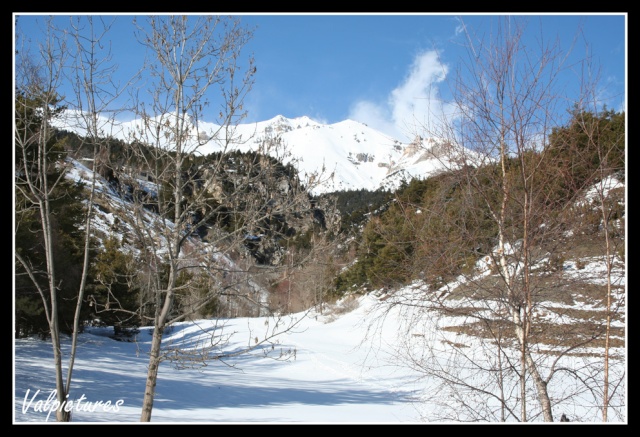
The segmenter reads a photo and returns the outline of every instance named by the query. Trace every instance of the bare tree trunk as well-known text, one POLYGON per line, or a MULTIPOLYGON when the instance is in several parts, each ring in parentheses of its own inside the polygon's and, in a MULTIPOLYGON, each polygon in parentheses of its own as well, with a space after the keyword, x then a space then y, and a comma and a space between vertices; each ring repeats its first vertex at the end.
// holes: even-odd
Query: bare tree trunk
POLYGON ((607 207, 608 191, 611 187, 605 186, 607 174, 605 170, 610 170, 607 165, 607 156, 602 150, 603 146, 597 143, 599 159, 601 163, 599 168, 600 180, 597 185, 597 194, 598 206, 600 211, 604 236, 606 272, 606 313, 605 336, 604 354, 603 387, 602 421, 607 423, 608 419, 610 385, 609 380, 609 367, 611 340, 612 306, 612 271, 615 259, 612 249, 612 240, 609 229, 611 222, 611 213, 607 207))
POLYGON ((158 372, 161 361, 160 353, 164 328, 160 326, 155 326, 153 332, 151 348, 149 355, 148 371, 146 381, 140 422, 150 422, 152 413, 158 372))
POLYGON ((607 267, 607 290, 606 297, 607 301, 606 306, 606 322, 605 335, 604 358, 603 392, 603 410, 602 412, 603 422, 607 422, 608 418, 609 400, 609 354, 610 346, 611 324, 611 306, 612 302, 611 295, 611 272, 612 266, 609 236, 607 215, 605 213, 604 207, 601 208, 605 232, 605 240, 607 267))

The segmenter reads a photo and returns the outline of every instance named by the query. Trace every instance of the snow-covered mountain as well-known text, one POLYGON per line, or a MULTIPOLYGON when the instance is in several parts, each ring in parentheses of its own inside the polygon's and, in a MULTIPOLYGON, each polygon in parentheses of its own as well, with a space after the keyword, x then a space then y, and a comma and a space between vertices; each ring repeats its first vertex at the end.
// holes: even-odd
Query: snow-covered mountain
POLYGON ((363 189, 394 188, 404 179, 408 180, 414 177, 425 177, 444 168, 446 163, 441 156, 427 153, 434 150, 437 142, 419 139, 410 144, 405 144, 370 127, 365 124, 350 120, 328 125, 319 123, 305 116, 292 119, 280 116, 267 121, 239 126, 237 133, 250 140, 240 147, 247 149, 257 148, 268 138, 278 135, 293 159, 297 159, 299 169, 304 173, 310 174, 322 168, 335 175, 332 182, 324 185, 317 191, 329 191, 351 189, 363 189))
MULTIPOLYGON (((380 188, 394 189, 403 180, 409 180, 415 177, 424 178, 447 167, 449 163, 442 153, 436 140, 417 137, 411 144, 403 143, 359 122, 348 120, 333 124, 323 124, 304 116, 291 119, 280 115, 266 121, 238 125, 231 134, 227 134, 213 123, 201 122, 191 137, 207 143, 196 146, 192 141, 189 151, 205 155, 225 149, 251 150, 258 151, 269 140, 280 139, 281 148, 266 151, 287 163, 294 162, 302 177, 323 171, 325 183, 313 190, 317 193, 354 189, 374 190, 380 188), (234 138, 226 145, 225 136, 234 138), (329 174, 334 175, 330 180, 326 180, 329 174)), ((142 125, 140 119, 115 125, 110 125, 107 131, 117 138, 129 140, 133 132, 140 132, 142 125)), ((67 118, 59 121, 61 127, 83 134, 82 129, 75 129, 71 126, 81 125, 72 121, 72 115, 67 114, 67 118)), ((163 125, 157 118, 153 122, 163 125)))

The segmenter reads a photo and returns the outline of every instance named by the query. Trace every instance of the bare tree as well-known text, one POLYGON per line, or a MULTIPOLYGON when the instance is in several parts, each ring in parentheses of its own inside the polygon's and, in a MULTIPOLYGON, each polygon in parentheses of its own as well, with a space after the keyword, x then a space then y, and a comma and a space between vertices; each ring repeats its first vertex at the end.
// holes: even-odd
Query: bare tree
MULTIPOLYGON (((59 305, 61 284, 57 274, 55 258, 60 255, 56 252, 54 225, 52 221, 54 211, 52 205, 57 188, 65 183, 65 171, 54 173, 53 168, 59 164, 63 152, 60 147, 55 145, 53 120, 61 111, 61 99, 57 91, 64 78, 64 64, 68 56, 66 43, 56 31, 50 19, 45 26, 46 34, 37 54, 32 53, 23 45, 18 52, 19 57, 16 73, 15 141, 16 151, 16 188, 24 200, 16 206, 16 235, 23 222, 22 218, 31 211, 35 211, 39 216, 45 262, 45 272, 40 271, 38 265, 33 263, 29 254, 16 251, 15 255, 19 264, 30 278, 40 294, 48 324, 54 355, 56 396, 59 405, 63 405, 69 391, 70 376, 65 384, 63 374, 59 305), (45 275, 46 281, 38 280, 41 275, 45 275)), ((71 415, 59 406, 56 410, 57 421, 69 421, 71 415)), ((71 357, 69 371, 73 362, 71 357)))
POLYGON ((430 204, 403 202, 405 220, 419 241, 410 247, 425 246, 415 258, 420 266, 411 268, 425 276, 427 287, 416 287, 415 292, 386 298, 385 303, 410 310, 407 337, 402 349, 413 367, 442 384, 430 392, 445 394, 449 407, 438 410, 449 420, 554 420, 553 407, 572 403, 596 390, 593 381, 600 369, 591 362, 579 364, 570 358, 588 345, 597 346, 604 335, 603 327, 589 322, 566 324, 567 314, 552 303, 561 295, 570 296, 577 279, 562 272, 567 243, 566 232, 574 226, 573 206, 583 191, 562 191, 549 137, 554 128, 566 124, 567 108, 581 99, 581 94, 568 102, 562 98, 560 75, 569 71, 568 52, 552 41, 549 45, 541 32, 538 37, 539 47, 524 46, 523 37, 527 24, 515 17, 500 18, 489 38, 478 38, 467 28, 468 53, 452 85, 454 111, 433 125, 424 125, 422 136, 441 140, 438 155, 451 173, 441 179, 430 204), (425 323, 425 311, 436 320, 424 330, 435 329, 433 337, 426 338, 418 323, 425 323), (572 379, 573 390, 559 394, 552 390, 565 378, 572 379), (484 400, 486 409, 467 399, 469 395, 484 400), (480 350, 470 350, 467 340, 480 342, 480 350), (495 235, 495 244, 487 245, 487 230, 495 235), (558 323, 567 331, 557 333, 558 323), (435 352, 448 352, 448 359, 435 352), (455 320, 464 320, 462 327, 455 320))
POLYGON ((106 82, 113 70, 108 53, 100 45, 110 26, 103 22, 95 26, 91 17, 77 17, 68 29, 57 27, 52 16, 44 22, 44 37, 37 50, 32 52, 24 36, 17 55, 16 84, 15 134, 17 174, 16 186, 25 201, 16 210, 18 232, 22 216, 32 211, 39 212, 46 264, 46 291, 38 278, 41 274, 31 260, 30 254, 16 252, 16 258, 40 293, 47 318, 54 354, 56 377, 56 393, 58 404, 56 415, 58 421, 69 421, 72 415, 63 407, 70 393, 78 336, 81 331, 84 297, 91 261, 89 255, 92 245, 92 218, 95 181, 89 187, 83 223, 78 225, 83 228, 83 252, 75 301, 75 312, 71 329, 71 349, 68 359, 66 382, 63 377, 61 338, 59 319, 60 287, 67 280, 58 276, 56 259, 63 258, 62 247, 56 246, 55 216, 59 214, 53 204, 67 178, 70 166, 67 159, 87 146, 98 147, 98 138, 104 137, 97 115, 119 94, 118 88, 106 82), (60 143, 54 134, 60 125, 87 133, 78 144, 60 143), (65 84, 74 92, 63 97, 57 92, 65 84), (83 21, 88 28, 78 27, 83 21), (72 119, 74 126, 67 125, 72 119))
POLYGON ((620 276, 614 271, 624 268, 624 252, 626 208, 625 185, 626 168, 625 113, 607 109, 607 101, 600 101, 598 89, 600 73, 594 70, 593 61, 590 57, 585 60, 581 75, 587 80, 583 85, 584 97, 576 103, 569 124, 555 131, 553 139, 557 148, 569 152, 572 157, 571 161, 564 163, 565 172, 572 174, 574 180, 586 191, 586 195, 576 208, 582 214, 583 220, 591 229, 586 233, 602 241, 605 270, 605 297, 604 348, 602 378, 602 421, 607 422, 612 396, 622 389, 623 374, 610 379, 610 360, 613 332, 613 321, 622 317, 626 300, 618 291, 623 287, 620 276))
POLYGON ((255 271, 270 273, 266 277, 274 278, 285 254, 277 239, 294 237, 287 220, 314 216, 309 193, 315 184, 322 183, 321 175, 310 175, 308 180, 300 181, 294 164, 282 164, 287 148, 276 138, 241 138, 235 130, 245 117, 244 98, 252 87, 256 70, 252 57, 242 58, 241 53, 253 34, 234 17, 202 16, 149 16, 145 22, 136 22, 138 41, 148 49, 149 59, 145 64, 150 80, 147 88, 134 91, 135 109, 139 122, 127 143, 126 158, 118 165, 112 165, 118 177, 113 187, 125 202, 126 208, 120 215, 128 230, 124 248, 135 254, 140 307, 135 311, 144 322, 153 325, 153 330, 141 421, 151 420, 160 363, 167 360, 179 367, 206 365, 209 360, 219 360, 274 344, 277 336, 293 328, 300 319, 284 319, 281 312, 272 314, 269 304, 267 281, 261 281, 255 271), (196 317, 240 314, 275 317, 260 335, 253 334, 245 350, 230 352, 224 350, 225 340, 215 330, 207 333, 209 340, 196 350, 163 344, 164 333, 176 322, 196 317), (235 150, 251 139, 258 149, 244 154, 235 150), (202 152, 204 146, 211 146, 216 151, 206 154, 202 152))
MULTIPOLYGON (((615 178, 611 180, 611 170, 622 170, 609 167, 608 155, 611 149, 607 150, 599 144, 598 151, 599 159, 602 164, 599 169, 599 176, 596 185, 596 197, 602 220, 602 226, 604 238, 606 273, 606 318, 605 333, 602 408, 602 421, 607 422, 612 395, 620 386, 622 379, 618 379, 611 383, 609 370, 613 316, 621 311, 624 306, 625 299, 617 299, 614 303, 613 286, 619 286, 619 280, 613 276, 614 265, 625 262, 620 255, 623 242, 621 236, 625 234, 623 214, 620 214, 619 197, 624 189, 615 178)), ((623 138, 618 138, 619 144, 623 141, 623 138)))

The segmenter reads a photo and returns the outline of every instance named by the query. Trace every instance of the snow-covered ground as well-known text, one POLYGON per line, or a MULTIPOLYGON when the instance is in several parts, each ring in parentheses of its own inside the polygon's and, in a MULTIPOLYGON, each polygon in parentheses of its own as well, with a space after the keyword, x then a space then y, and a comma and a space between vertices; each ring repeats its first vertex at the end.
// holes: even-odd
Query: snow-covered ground
MULTIPOLYGON (((433 329, 439 318, 422 317, 420 324, 407 315, 407 308, 391 306, 393 298, 382 299, 371 293, 342 303, 331 311, 296 314, 282 320, 297 323, 295 328, 277 337, 277 343, 223 361, 213 360, 202 366, 184 368, 185 362, 164 362, 160 368, 152 422, 259 423, 423 423, 442 419, 442 410, 436 405, 448 400, 453 408, 460 399, 444 395, 442 383, 409 365, 403 348, 419 348, 423 352, 444 354, 436 359, 451 360, 453 356, 443 336, 436 335, 433 329)), ((151 330, 142 328, 132 343, 111 339, 111 328, 89 328, 80 336, 70 399, 77 403, 72 418, 74 422, 137 422, 140 418, 151 330)), ((55 421, 48 398, 55 389, 51 343, 32 338, 15 340, 14 423, 55 421)), ((271 319, 260 317, 223 320, 202 320, 177 324, 165 335, 164 348, 180 346, 188 350, 199 350, 213 339, 229 339, 223 350, 232 351, 246 347, 274 326, 271 319)), ((561 376, 549 383, 556 419, 563 413, 586 422, 601 422, 600 411, 580 394, 564 400, 567 394, 580 392, 572 378, 566 378, 566 387, 561 376)), ((612 361, 611 376, 623 376, 614 401, 626 403, 626 363, 624 359, 612 361)), ((609 413, 610 422, 626 422, 627 416, 625 406, 609 413)), ((573 357, 557 364, 583 367, 592 359, 573 357)), ((466 402, 478 402, 478 412, 492 403, 470 392, 466 402)), ((474 339, 449 332, 451 341, 466 343, 474 351, 474 339)), ((477 360, 491 359, 479 348, 468 355, 477 360)), ((408 287, 395 295, 417 292, 417 287, 408 287)), ((529 404, 532 412, 536 410, 535 398, 529 404)), ((468 378, 477 383, 482 374, 468 378)), ((625 357, 626 350, 614 351, 625 357)), ((66 340, 63 350, 68 351, 69 344, 66 340)))

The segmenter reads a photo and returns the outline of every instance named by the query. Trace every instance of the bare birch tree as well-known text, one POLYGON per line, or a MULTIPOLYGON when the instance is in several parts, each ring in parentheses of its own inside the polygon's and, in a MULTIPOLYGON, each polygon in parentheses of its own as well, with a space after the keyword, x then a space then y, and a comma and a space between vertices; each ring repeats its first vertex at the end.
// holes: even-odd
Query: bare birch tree
POLYGON ((384 303, 410 310, 407 337, 400 350, 407 352, 410 365, 426 376, 440 382, 430 393, 447 394, 430 402, 442 401, 441 419, 491 421, 495 420, 554 421, 553 410, 589 396, 594 405, 597 386, 593 382, 601 368, 591 362, 577 363, 571 358, 589 345, 598 346, 604 332, 600 324, 566 322, 568 314, 551 301, 562 296, 577 298, 571 291, 579 282, 563 272, 564 254, 568 252, 566 233, 574 224, 573 205, 585 191, 559 192, 559 176, 549 137, 555 127, 565 125, 571 106, 583 98, 579 89, 574 98, 565 99, 561 73, 570 73, 569 49, 564 50, 553 41, 547 42, 542 31, 537 37, 538 46, 524 45, 523 37, 527 24, 517 17, 500 18, 488 38, 477 38, 471 29, 465 28, 468 47, 452 86, 454 111, 424 128, 423 136, 440 140, 437 153, 430 149, 451 171, 451 177, 442 181, 434 203, 405 206, 406 216, 426 253, 434 257, 415 257, 428 281, 427 289, 417 288, 414 295, 389 297, 384 303), (561 378, 570 378, 572 390, 559 394, 552 391, 561 378), (483 228, 495 233, 495 245, 486 248, 486 234, 470 234, 483 228), (471 350, 464 338, 480 339, 481 348, 471 350), (483 408, 468 398, 483 399, 483 408), (432 334, 426 339, 419 325, 432 334), (434 319, 425 321, 425 309, 434 319), (491 227, 480 222, 487 217, 491 227), (556 331, 559 324, 565 332, 556 331))

